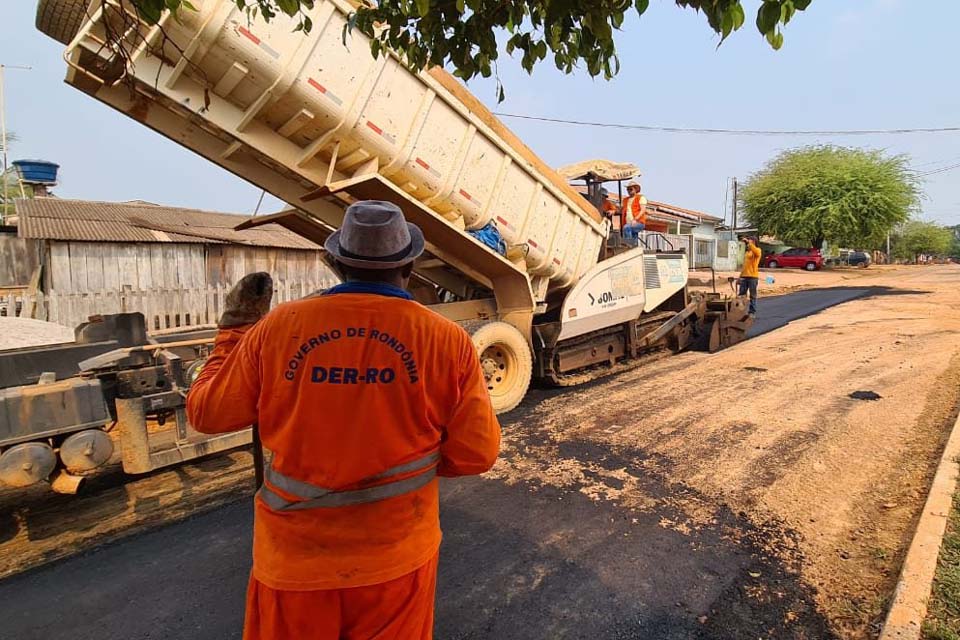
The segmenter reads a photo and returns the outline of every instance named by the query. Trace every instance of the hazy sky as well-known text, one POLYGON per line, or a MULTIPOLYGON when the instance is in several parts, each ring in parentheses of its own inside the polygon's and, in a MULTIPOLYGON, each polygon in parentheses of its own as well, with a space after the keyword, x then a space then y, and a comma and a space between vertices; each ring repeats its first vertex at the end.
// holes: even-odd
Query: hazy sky
MULTIPOLYGON (((720 47, 701 15, 677 8, 672 0, 655 0, 641 21, 633 13, 617 37, 623 70, 614 81, 592 80, 584 73, 564 77, 547 62, 529 77, 511 59, 501 59, 500 74, 508 92, 506 102, 497 106, 492 81, 472 82, 471 89, 493 110, 568 119, 664 126, 753 129, 874 129, 960 126, 960 87, 956 68, 960 47, 954 26, 960 22, 960 3, 950 0, 816 0, 787 27, 784 49, 773 53, 755 30, 750 16, 744 28, 720 47)), ((112 200, 141 199, 159 203, 244 213, 254 210, 260 190, 63 83, 62 46, 34 29, 34 1, 6 2, 0 24, 0 64, 32 66, 30 71, 7 70, 7 125, 19 138, 11 147, 11 158, 42 158, 61 163, 60 197, 112 200)), ((876 148, 907 154, 920 172, 960 163, 960 133, 842 137, 726 136, 612 130, 504 119, 507 124, 548 163, 556 166, 597 156, 640 165, 646 194, 654 199, 723 216, 728 177, 745 178, 780 150, 804 144, 829 143, 876 148)), ((960 225, 960 168, 926 178, 923 218, 960 225)), ((262 210, 278 210, 282 203, 268 196, 262 210)), ((759 0, 747 0, 748 9, 754 10, 759 0)))

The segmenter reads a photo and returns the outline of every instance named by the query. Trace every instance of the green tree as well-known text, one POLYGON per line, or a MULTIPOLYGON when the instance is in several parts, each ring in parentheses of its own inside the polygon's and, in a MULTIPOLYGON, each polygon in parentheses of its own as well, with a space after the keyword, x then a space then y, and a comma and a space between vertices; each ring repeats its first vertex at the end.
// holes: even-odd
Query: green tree
POLYGON ((878 151, 829 146, 814 146, 784 151, 747 180, 740 192, 739 199, 747 220, 763 234, 773 235, 788 244, 820 247, 826 241, 850 248, 877 248, 895 225, 905 222, 918 204, 920 194, 917 181, 909 169, 906 156, 887 156, 878 151))
MULTIPOLYGON (((14 205, 13 200, 21 196, 21 194, 15 170, 11 166, 5 175, 2 171, 2 167, 0 167, 0 222, 14 213, 14 205)), ((8 148, 17 139, 14 133, 8 131, 6 136, 8 148)), ((0 154, 4 152, 2 136, 0 137, 0 154)))
POLYGON ((959 225, 945 227, 951 234, 952 239, 951 242, 951 247, 948 253, 949 256, 955 258, 960 258, 960 225, 959 225))
POLYGON ((946 256, 951 250, 954 243, 954 236, 951 230, 935 223, 914 220, 904 224, 892 238, 892 251, 895 258, 910 260, 917 262, 921 255, 946 256))
MULTIPOLYGON (((409 65, 416 70, 432 66, 452 66, 459 77, 468 80, 478 75, 489 77, 494 71, 498 53, 497 32, 506 32, 509 36, 506 45, 507 53, 520 52, 522 66, 529 72, 550 55, 557 68, 567 73, 582 64, 591 76, 613 77, 619 69, 613 33, 622 26, 628 11, 634 10, 642 17, 651 0, 381 0, 376 3, 358 3, 349 25, 370 37, 372 55, 384 55, 388 48, 403 53, 409 65)), ((702 13, 711 29, 723 40, 744 25, 747 16, 740 0, 675 0, 676 5, 702 13)), ((782 27, 811 4, 812 0, 762 0, 755 17, 756 28, 775 50, 783 45, 782 27)), ((238 7, 270 19, 281 13, 298 19, 297 30, 310 31, 312 24, 308 12, 314 5, 314 0, 234 0, 238 7)), ((145 21, 156 23, 165 11, 193 10, 190 0, 130 0, 145 21)))
POLYGON ((33 188, 29 185, 21 185, 17 179, 15 173, 11 170, 5 175, 0 175, 0 221, 6 220, 10 216, 15 214, 15 200, 23 198, 34 198, 34 193, 33 188))

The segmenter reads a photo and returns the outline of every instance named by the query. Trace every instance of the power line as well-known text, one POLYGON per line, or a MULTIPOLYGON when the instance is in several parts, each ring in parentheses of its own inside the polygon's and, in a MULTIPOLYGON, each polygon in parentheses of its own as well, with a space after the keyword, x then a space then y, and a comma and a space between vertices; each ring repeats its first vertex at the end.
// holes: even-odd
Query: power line
POLYGON ((958 169, 960 167, 960 163, 956 164, 916 174, 916 177, 923 177, 935 175, 958 169))
POLYGON ((922 162, 914 165, 915 167, 919 167, 932 165, 945 163, 948 162, 955 162, 960 160, 960 156, 956 156, 954 157, 931 161, 922 162))
POLYGON ((495 116, 560 124, 606 128, 660 132, 696 134, 741 135, 776 136, 844 136, 875 135, 892 135, 926 133, 960 132, 960 126, 948 127, 883 129, 831 130, 763 130, 741 129, 668 127, 647 125, 586 121, 497 112, 493 112, 495 116))

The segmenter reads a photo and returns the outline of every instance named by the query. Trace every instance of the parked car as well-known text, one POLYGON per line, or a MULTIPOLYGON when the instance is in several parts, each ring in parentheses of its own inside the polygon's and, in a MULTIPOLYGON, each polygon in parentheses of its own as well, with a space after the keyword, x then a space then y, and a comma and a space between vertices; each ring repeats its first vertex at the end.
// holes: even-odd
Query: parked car
POLYGON ((824 263, 824 259, 819 249, 811 248, 793 248, 778 254, 770 254, 764 257, 763 264, 764 267, 773 268, 784 267, 801 268, 811 271, 821 269, 824 263))
POLYGON ((847 258, 847 263, 851 266, 857 266, 863 268, 867 267, 872 263, 872 259, 869 253, 861 251, 854 251, 849 254, 847 258))

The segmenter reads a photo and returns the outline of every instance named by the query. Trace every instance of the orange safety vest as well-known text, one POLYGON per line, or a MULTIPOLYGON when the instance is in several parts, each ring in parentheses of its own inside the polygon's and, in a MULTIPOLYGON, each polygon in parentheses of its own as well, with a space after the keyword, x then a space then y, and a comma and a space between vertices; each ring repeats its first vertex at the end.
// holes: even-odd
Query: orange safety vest
POLYGON ((220 331, 212 354, 188 394, 188 419, 199 432, 215 433, 241 429, 258 420, 262 444, 273 454, 255 504, 253 576, 270 588, 281 590, 316 590, 375 585, 403 576, 432 560, 441 542, 437 476, 480 474, 494 464, 498 452, 500 432, 473 343, 463 329, 413 301, 405 291, 389 285, 347 283, 323 295, 282 305, 251 327, 220 331))
POLYGON ((645 225, 647 221, 647 214, 646 209, 647 199, 641 194, 630 196, 625 199, 623 205, 623 213, 626 224, 641 223, 645 225))

